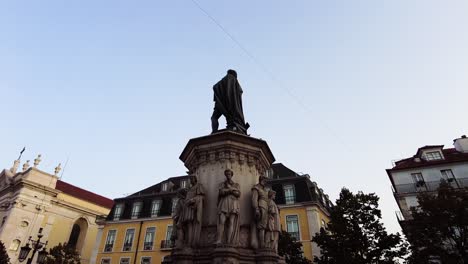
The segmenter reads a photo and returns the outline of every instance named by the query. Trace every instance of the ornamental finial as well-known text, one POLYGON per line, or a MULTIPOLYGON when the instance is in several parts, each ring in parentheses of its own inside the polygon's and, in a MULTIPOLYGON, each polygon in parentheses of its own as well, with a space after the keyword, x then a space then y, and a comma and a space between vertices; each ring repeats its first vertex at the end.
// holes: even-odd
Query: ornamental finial
POLYGON ((55 169, 55 175, 56 177, 59 173, 61 169, 61 163, 59 163, 57 167, 55 169))
POLYGON ((22 167, 23 171, 25 171, 30 167, 29 160, 27 160, 26 163, 23 164, 23 169, 22 167))
POLYGON ((34 167, 37 167, 42 160, 41 159, 41 154, 38 154, 37 158, 35 159, 34 160, 34 167))

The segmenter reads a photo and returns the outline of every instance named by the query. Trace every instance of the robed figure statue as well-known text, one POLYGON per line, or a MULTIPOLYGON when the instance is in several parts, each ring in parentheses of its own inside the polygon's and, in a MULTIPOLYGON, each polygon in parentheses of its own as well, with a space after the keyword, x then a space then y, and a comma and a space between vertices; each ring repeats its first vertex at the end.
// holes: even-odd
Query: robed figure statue
POLYGON ((272 249, 276 252, 278 252, 278 248, 279 234, 281 230, 280 218, 279 214, 279 210, 275 202, 276 192, 271 189, 268 193, 269 198, 268 203, 268 221, 267 228, 265 236, 265 246, 272 249))
POLYGON ((226 180, 219 185, 218 202, 218 211, 217 234, 216 245, 238 245, 239 238, 240 218, 239 220, 240 206, 239 202, 240 192, 240 185, 232 180, 233 174, 232 170, 228 169, 224 172, 226 180))
POLYGON ((187 193, 185 201, 185 205, 183 213, 183 222, 186 226, 187 230, 187 234, 186 243, 189 247, 196 247, 200 238, 201 228, 202 222, 203 206, 203 202, 205 194, 204 188, 202 184, 198 182, 196 176, 191 175, 190 178, 191 187, 187 191, 187 193))
POLYGON ((242 103, 242 95, 243 91, 237 79, 237 73, 233 70, 228 70, 225 77, 213 86, 215 107, 211 118, 212 124, 212 134, 218 130, 219 124, 218 120, 222 115, 225 116, 227 124, 227 129, 235 131, 240 133, 247 134, 247 130, 250 125, 245 122, 242 103))
MULTIPOLYGON (((251 190, 252 190, 252 205, 254 210, 255 220, 255 225, 256 229, 252 236, 257 235, 259 248, 265 248, 265 233, 268 223, 268 191, 266 188, 266 182, 267 178, 262 175, 259 178, 259 183, 253 186, 251 190)), ((252 246, 256 249, 255 241, 256 240, 252 240, 252 246)))
POLYGON ((172 215, 173 221, 175 227, 172 231, 171 240, 176 248, 182 248, 185 244, 184 240, 186 239, 186 229, 183 222, 183 215, 185 204, 185 200, 187 192, 186 189, 180 189, 177 193, 177 202, 174 211, 172 215))

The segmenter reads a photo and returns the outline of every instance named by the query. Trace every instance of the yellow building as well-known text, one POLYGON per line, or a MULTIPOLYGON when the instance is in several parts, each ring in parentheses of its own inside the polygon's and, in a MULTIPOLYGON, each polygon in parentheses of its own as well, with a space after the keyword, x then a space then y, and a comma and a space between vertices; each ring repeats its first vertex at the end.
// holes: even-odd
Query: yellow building
POLYGON ((3 170, 0 174, 0 217, 1 221, 0 232, 0 239, 5 245, 12 264, 19 263, 18 259, 19 249, 27 243, 29 236, 36 240, 38 232, 42 230, 43 237, 41 241, 48 241, 47 248, 53 247, 60 243, 66 243, 75 247, 80 254, 81 262, 85 264, 94 262, 93 250, 95 246, 98 232, 97 218, 107 215, 112 207, 113 201, 109 199, 62 181, 57 176, 60 170, 60 164, 55 170, 54 175, 42 171, 37 168, 41 160, 39 155, 34 161, 33 167, 29 167, 29 160, 24 164, 22 172, 17 172, 20 161, 16 160, 12 168, 3 170))
MULTIPOLYGON (((105 221, 97 256, 96 263, 103 264, 128 264, 132 263, 151 264, 161 263, 162 259, 171 252, 172 244, 170 240, 172 233, 172 224, 171 213, 177 201, 176 195, 177 189, 189 187, 188 175, 171 178, 124 198, 115 199, 113 208, 105 221)), ((316 184, 310 180, 308 175, 301 175, 280 164, 273 164, 267 175, 270 179, 269 184, 277 193, 276 201, 280 209, 282 228, 300 241, 303 245, 304 256, 310 259, 321 253, 315 244, 311 242, 312 237, 329 219, 329 209, 332 205, 328 198, 316 184)))

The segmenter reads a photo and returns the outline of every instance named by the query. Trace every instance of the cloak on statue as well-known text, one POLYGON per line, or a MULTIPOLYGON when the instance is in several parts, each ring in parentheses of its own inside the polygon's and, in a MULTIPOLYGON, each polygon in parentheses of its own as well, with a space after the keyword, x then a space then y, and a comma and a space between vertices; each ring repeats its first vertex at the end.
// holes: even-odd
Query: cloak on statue
POLYGON ((235 75, 228 73, 225 77, 213 86, 214 94, 215 107, 214 111, 221 115, 221 114, 225 116, 227 124, 227 129, 234 130, 246 134, 249 124, 246 124, 244 118, 242 102, 242 95, 243 91, 235 75))

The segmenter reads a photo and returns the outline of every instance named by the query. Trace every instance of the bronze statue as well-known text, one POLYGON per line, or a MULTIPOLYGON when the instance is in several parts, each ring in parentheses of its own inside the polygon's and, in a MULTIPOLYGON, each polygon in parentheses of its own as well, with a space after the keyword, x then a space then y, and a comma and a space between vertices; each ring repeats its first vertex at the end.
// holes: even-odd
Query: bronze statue
POLYGON ((259 178, 259 183, 253 186, 252 191, 252 204, 255 214, 255 222, 257 231, 259 246, 261 248, 265 248, 265 231, 267 226, 268 220, 268 192, 265 187, 266 183, 266 177, 262 175, 259 178))
POLYGON ((268 220, 267 229, 265 237, 266 237, 266 241, 265 246, 274 250, 278 253, 278 245, 279 235, 281 228, 279 210, 275 202, 276 192, 271 189, 268 193, 269 200, 268 203, 268 220))
POLYGON ((239 202, 240 192, 240 188, 239 184, 232 181, 233 174, 232 170, 228 169, 223 172, 226 178, 226 180, 219 185, 218 204, 218 213, 217 236, 216 244, 219 245, 224 244, 233 245, 237 245, 239 240, 239 233, 240 223, 239 219, 240 207, 239 202), (225 229, 227 225, 227 231, 225 229))
POLYGON ((191 247, 197 246, 200 238, 201 227, 202 223, 203 203, 204 198, 205 194, 204 188, 202 184, 198 182, 196 176, 190 176, 191 187, 188 189, 185 201, 183 216, 183 222, 186 227, 187 233, 186 244, 191 247))
POLYGON ((219 126, 218 119, 223 115, 226 119, 227 125, 227 129, 235 131, 240 133, 247 134, 247 130, 250 125, 245 122, 244 118, 242 102, 242 95, 243 91, 237 79, 237 73, 233 70, 228 70, 225 77, 213 86, 215 106, 211 119, 212 123, 212 133, 216 132, 219 126))
POLYGON ((186 193, 187 193, 186 189, 180 189, 177 193, 177 197, 178 199, 172 216, 174 228, 173 227, 171 239, 174 243, 176 248, 181 248, 184 246, 185 242, 184 243, 186 233, 186 229, 184 225, 183 220, 184 216, 183 215, 185 203, 186 193))

